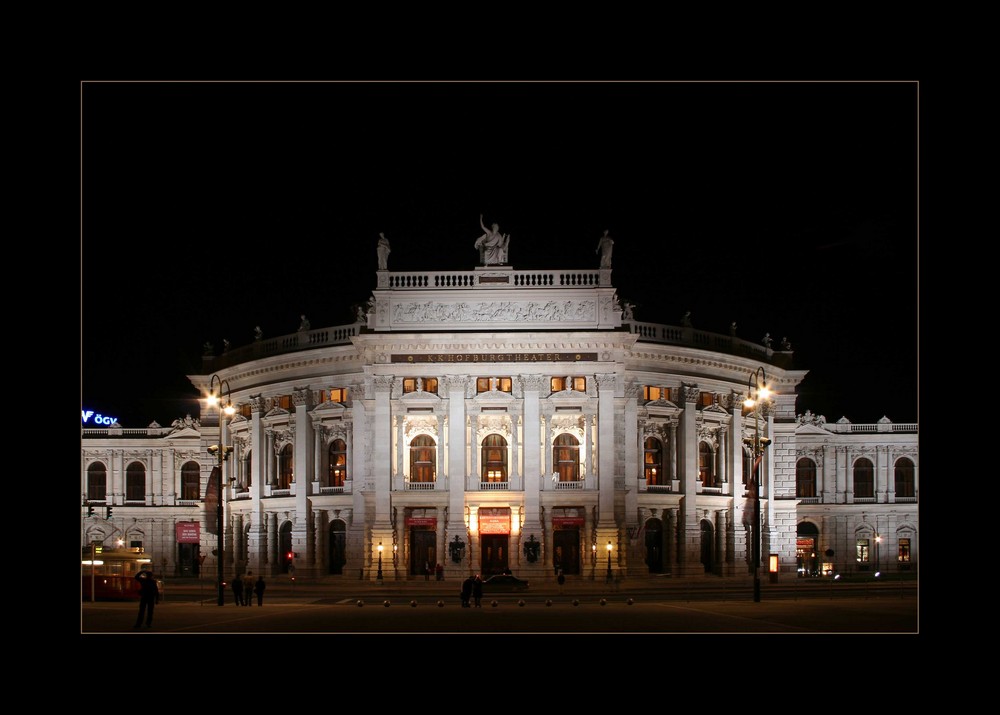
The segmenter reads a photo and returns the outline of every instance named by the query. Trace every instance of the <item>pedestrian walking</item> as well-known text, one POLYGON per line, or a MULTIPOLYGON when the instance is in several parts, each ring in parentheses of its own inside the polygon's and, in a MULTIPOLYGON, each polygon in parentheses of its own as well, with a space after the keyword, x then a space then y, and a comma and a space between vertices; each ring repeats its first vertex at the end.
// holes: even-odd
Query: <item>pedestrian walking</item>
POLYGON ((565 581, 565 576, 561 568, 558 570, 557 581, 559 587, 559 591, 561 595, 563 592, 563 588, 565 581))
POLYGON ((139 608, 134 628, 139 629, 145 619, 146 628, 150 628, 152 623, 154 608, 158 595, 158 586, 155 578, 152 572, 148 570, 141 570, 135 577, 140 586, 140 595, 139 608))
POLYGON ((472 586, 472 594, 477 608, 481 607, 481 602, 483 591, 483 581, 479 574, 476 574, 472 586))
POLYGON ((425 581, 429 580, 429 578, 431 570, 429 563, 429 561, 425 561, 424 572, 425 577, 425 581))
POLYGON ((254 587, 254 591, 257 597, 257 605, 262 607, 263 596, 266 585, 262 576, 259 576, 256 582, 254 587))
POLYGON ((243 591, 244 593, 244 586, 242 578, 238 575, 234 575, 231 584, 235 599, 236 606, 242 606, 244 601, 243 591))
POLYGON ((466 608, 470 607, 470 602, 473 590, 473 577, 469 575, 463 582, 460 594, 462 607, 466 608))
POLYGON ((243 587, 244 601, 243 605, 248 606, 252 606, 252 596, 254 588, 254 580, 252 576, 252 572, 248 571, 243 578, 243 587))
POLYGON ((435 568, 436 576, 436 581, 444 581, 444 571, 442 563, 437 563, 435 568))

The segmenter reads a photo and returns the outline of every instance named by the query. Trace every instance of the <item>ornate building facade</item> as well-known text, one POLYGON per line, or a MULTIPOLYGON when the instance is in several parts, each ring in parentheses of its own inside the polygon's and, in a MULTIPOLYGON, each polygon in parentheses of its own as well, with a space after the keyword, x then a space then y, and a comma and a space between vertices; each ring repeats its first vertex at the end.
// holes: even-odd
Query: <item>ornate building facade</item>
POLYGON ((775 557, 782 573, 823 576, 861 569, 917 569, 919 468, 917 424, 828 424, 822 416, 795 414, 795 390, 807 371, 793 368, 791 351, 694 329, 685 319, 680 326, 636 321, 611 284, 610 252, 597 270, 519 270, 497 263, 465 271, 391 272, 381 260, 372 297, 353 324, 313 329, 304 321, 298 332, 204 357, 202 374, 188 377, 206 396, 213 387, 236 412, 231 418, 203 400, 200 416, 177 420, 170 427, 82 429, 82 541, 142 547, 167 576, 214 574, 218 566, 217 499, 222 498, 224 572, 309 578, 418 579, 441 564, 446 576, 511 571, 526 579, 604 575, 689 577, 750 574, 755 447, 770 441, 759 461, 762 555, 775 557), (748 377, 761 370, 773 395, 748 409, 748 377), (218 471, 220 434, 226 457, 218 471))

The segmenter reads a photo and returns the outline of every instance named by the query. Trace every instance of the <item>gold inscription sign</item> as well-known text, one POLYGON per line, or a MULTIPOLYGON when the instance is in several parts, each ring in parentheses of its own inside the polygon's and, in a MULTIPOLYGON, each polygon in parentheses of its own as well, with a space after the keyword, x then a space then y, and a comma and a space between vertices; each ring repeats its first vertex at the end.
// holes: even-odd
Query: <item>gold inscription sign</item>
POLYGON ((597 361, 597 353, 554 352, 532 352, 530 353, 446 353, 409 355, 405 354, 392 354, 391 363, 469 363, 522 362, 556 362, 597 361))

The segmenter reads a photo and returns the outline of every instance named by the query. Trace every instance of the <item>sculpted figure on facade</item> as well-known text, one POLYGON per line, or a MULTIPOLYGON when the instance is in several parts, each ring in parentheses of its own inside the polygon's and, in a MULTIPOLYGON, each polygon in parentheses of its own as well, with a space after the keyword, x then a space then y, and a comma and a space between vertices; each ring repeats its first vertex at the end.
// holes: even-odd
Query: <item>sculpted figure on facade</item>
POLYGON ((604 234, 600 239, 597 248, 594 252, 600 252, 600 268, 611 268, 612 258, 612 254, 614 242, 609 235, 609 230, 605 229, 604 234))
POLYGON ((378 270, 383 271, 387 270, 387 264, 388 256, 391 251, 390 244, 384 233, 380 232, 377 246, 378 270))
POLYGON ((480 218, 480 225, 484 232, 476 241, 474 246, 480 253, 480 262, 484 265, 503 265, 507 263, 509 239, 509 234, 502 234, 497 223, 493 223, 491 228, 486 228, 481 213, 480 218))

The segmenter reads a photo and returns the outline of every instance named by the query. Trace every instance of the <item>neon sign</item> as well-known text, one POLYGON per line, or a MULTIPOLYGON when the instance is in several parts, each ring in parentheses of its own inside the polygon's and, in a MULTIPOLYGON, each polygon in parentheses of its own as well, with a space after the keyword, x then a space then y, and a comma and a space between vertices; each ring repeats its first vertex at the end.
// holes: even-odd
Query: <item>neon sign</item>
POLYGON ((98 425, 104 425, 109 426, 117 422, 117 417, 107 417, 90 410, 82 410, 82 421, 85 425, 93 417, 93 424, 98 425))

